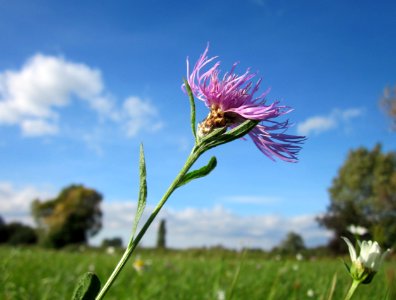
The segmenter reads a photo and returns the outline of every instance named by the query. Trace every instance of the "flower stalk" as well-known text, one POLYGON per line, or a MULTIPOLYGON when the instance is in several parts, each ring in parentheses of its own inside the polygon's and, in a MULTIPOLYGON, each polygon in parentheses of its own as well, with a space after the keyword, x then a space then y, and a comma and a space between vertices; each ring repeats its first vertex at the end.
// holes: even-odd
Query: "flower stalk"
POLYGON ((344 300, 350 300, 355 292, 360 283, 359 281, 353 280, 353 281, 349 290, 348 291, 348 292, 344 300))
POLYGON ((148 229, 170 196, 180 184, 182 182, 183 178, 202 153, 203 148, 195 146, 187 159, 185 164, 179 173, 169 187, 162 198, 154 209, 150 216, 137 235, 136 238, 131 238, 124 253, 119 262, 103 287, 95 299, 98 300, 103 299, 103 298, 116 279, 123 268, 148 229))

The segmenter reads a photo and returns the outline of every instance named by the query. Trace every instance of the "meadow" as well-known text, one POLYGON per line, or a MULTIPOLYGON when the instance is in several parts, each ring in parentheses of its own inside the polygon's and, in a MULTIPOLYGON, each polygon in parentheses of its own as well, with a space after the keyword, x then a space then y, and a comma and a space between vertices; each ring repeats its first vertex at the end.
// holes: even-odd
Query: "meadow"
MULTIPOLYGON (((293 257, 286 258, 272 257, 267 254, 248 253, 244 255, 238 252, 209 250, 183 251, 164 250, 160 251, 139 249, 108 293, 106 299, 170 299, 174 300, 181 299, 195 300, 212 299, 290 299, 343 299, 351 281, 340 258, 333 257, 321 258, 304 257, 301 261, 293 257), (132 266, 137 254, 147 267, 141 272, 137 272, 132 266)), ((119 259, 121 252, 108 253, 104 251, 88 249, 77 251, 59 251, 37 248, 20 248, 0 247, 0 299, 71 299, 76 282, 83 273, 89 271, 95 272, 103 283, 119 259)), ((396 299, 395 289, 391 287, 396 286, 395 274, 396 262, 389 259, 370 285, 362 285, 356 293, 354 299, 396 299)), ((349 263, 349 257, 344 258, 349 263)))

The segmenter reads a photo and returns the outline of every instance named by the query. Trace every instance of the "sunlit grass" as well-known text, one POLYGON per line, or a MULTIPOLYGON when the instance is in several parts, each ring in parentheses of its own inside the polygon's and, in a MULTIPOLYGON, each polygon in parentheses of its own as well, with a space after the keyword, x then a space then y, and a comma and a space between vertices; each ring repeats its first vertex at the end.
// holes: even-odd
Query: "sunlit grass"
MULTIPOLYGON (((155 251, 141 251, 137 253, 147 266, 139 275, 133 268, 133 257, 126 268, 107 295, 107 299, 216 299, 218 291, 223 291, 228 297, 236 271, 240 265, 240 272, 233 290, 233 299, 328 299, 333 277, 338 274, 333 299, 342 299, 349 287, 350 279, 340 259, 332 258, 298 261, 294 258, 279 260, 257 256, 247 256, 242 260, 240 253, 205 252, 155 251), (309 290, 315 294, 309 298, 309 290)), ((104 252, 88 250, 81 252, 55 251, 35 248, 27 249, 19 249, 0 247, 1 268, 0 273, 0 299, 70 299, 79 276, 88 271, 94 271, 102 281, 109 276, 121 253, 117 252, 111 255, 104 252)), ((396 284, 394 277, 395 262, 387 262, 384 268, 374 279, 372 284, 360 287, 354 299, 392 299, 389 293, 389 287, 396 284)))

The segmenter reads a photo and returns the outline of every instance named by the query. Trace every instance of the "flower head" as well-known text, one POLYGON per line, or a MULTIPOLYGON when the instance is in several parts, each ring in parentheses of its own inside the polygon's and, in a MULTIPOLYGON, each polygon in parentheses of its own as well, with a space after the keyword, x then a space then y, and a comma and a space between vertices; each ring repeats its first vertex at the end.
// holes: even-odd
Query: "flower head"
POLYGON ((307 291, 307 295, 310 299, 311 298, 315 296, 315 293, 313 289, 308 289, 307 291))
POLYGON ((353 234, 356 235, 361 235, 359 236, 365 235, 368 231, 365 227, 353 225, 353 224, 349 226, 348 226, 347 230, 353 234))
POLYGON ((354 280, 364 283, 370 283, 375 274, 377 273, 390 249, 387 249, 383 254, 380 247, 376 241, 367 241, 359 242, 360 250, 359 256, 358 256, 354 247, 350 241, 346 237, 342 237, 347 244, 352 263, 352 265, 349 269, 350 274, 354 280))
POLYGON ((198 125, 198 135, 203 136, 209 133, 214 129, 224 127, 233 128, 247 120, 256 120, 260 122, 248 133, 255 144, 263 153, 273 160, 277 157, 285 161, 293 162, 297 161, 297 154, 301 148, 300 144, 305 140, 305 137, 290 135, 284 133, 290 126, 288 121, 278 122, 275 119, 292 111, 289 107, 280 105, 277 101, 267 106, 265 98, 267 91, 255 97, 261 82, 259 78, 255 84, 251 80, 257 75, 250 72, 249 68, 243 75, 238 75, 234 73, 237 63, 235 63, 229 72, 220 77, 219 62, 214 63, 211 67, 207 66, 218 57, 207 58, 208 46, 195 65, 191 73, 188 58, 187 61, 187 81, 194 95, 199 99, 205 102, 210 111, 206 119, 198 125))
POLYGON ((146 270, 147 266, 147 264, 140 258, 136 258, 134 262, 133 263, 133 267, 137 273, 141 274, 142 273, 146 270))
POLYGON ((216 294, 217 300, 225 300, 226 298, 226 292, 224 290, 220 289, 216 291, 216 294))

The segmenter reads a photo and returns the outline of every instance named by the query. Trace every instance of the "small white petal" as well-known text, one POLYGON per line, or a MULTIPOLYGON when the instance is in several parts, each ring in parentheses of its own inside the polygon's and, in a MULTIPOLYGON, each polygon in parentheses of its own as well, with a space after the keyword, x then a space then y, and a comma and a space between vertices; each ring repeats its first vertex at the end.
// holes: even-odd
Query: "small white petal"
POLYGON ((352 263, 353 262, 357 260, 357 257, 355 249, 351 242, 350 242, 348 238, 344 237, 341 237, 346 243, 347 244, 351 259, 352 263))

